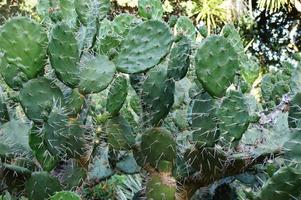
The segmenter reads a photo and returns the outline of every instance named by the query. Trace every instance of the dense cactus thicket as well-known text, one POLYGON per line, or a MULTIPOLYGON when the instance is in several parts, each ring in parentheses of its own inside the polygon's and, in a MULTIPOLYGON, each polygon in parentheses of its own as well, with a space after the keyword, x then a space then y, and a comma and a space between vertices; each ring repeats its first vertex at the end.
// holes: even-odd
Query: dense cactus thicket
POLYGON ((188 18, 183 16, 164 23, 161 1, 139 0, 139 16, 122 13, 113 19, 107 16, 110 11, 110 0, 40 0, 37 10, 40 20, 34 20, 24 16, 18 16, 7 20, 0 28, 0 71, 1 75, 0 100, 0 179, 1 199, 57 200, 102 199, 151 199, 155 200, 192 199, 227 199, 280 200, 297 199, 301 197, 301 170, 300 166, 301 120, 301 65, 283 62, 281 70, 261 75, 258 60, 245 51, 239 34, 233 25, 225 25, 220 34, 208 35, 204 27, 199 31, 188 18))

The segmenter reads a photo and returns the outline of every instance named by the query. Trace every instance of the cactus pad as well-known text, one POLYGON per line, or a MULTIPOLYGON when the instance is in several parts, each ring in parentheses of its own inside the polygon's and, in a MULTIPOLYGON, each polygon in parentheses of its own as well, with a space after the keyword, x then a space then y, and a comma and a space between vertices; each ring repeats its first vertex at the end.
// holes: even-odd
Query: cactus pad
POLYGON ((152 200, 175 200, 176 198, 176 193, 175 180, 174 180, 170 177, 163 177, 158 175, 155 175, 151 176, 149 181, 147 182, 146 187, 146 195, 147 199, 152 200))
POLYGON ((183 36, 177 43, 175 43, 170 53, 169 59, 167 77, 172 78, 177 81, 180 80, 185 77, 186 74, 190 65, 191 42, 187 37, 183 36))
POLYGON ((163 57, 167 54, 172 42, 173 38, 171 31, 168 26, 168 25, 163 22, 155 20, 149 20, 151 21, 144 22, 131 29, 122 43, 120 52, 116 59, 116 64, 117 68, 120 72, 127 73, 135 73, 142 72, 153 67, 160 62, 163 57))
POLYGON ((263 186, 257 199, 272 200, 276 200, 296 199, 300 196, 301 184, 301 175, 300 171, 290 167, 283 167, 278 170, 263 186))
POLYGON ((24 83, 29 80, 34 78, 43 71, 43 69, 46 63, 46 55, 48 39, 46 33, 41 25, 27 18, 23 17, 16 17, 6 22, 0 30, 0 54, 1 66, 0 71, 6 82, 10 87, 16 90, 21 88, 24 83), (3 54, 1 57, 1 52, 3 54))
POLYGON ((134 144, 135 140, 131 127, 123 116, 117 116, 107 121, 106 126, 106 132, 108 135, 108 142, 109 146, 113 148, 115 150, 129 150, 133 144, 134 144))
POLYGON ((38 200, 47 199, 51 196, 56 192, 61 190, 61 186, 59 180, 46 172, 34 172, 25 184, 25 188, 30 200, 38 200))
POLYGON ((178 35, 183 35, 190 39, 192 41, 194 41, 196 37, 196 29, 192 22, 188 17, 184 16, 180 16, 177 20, 175 26, 175 33, 178 35))
POLYGON ((301 126, 300 122, 301 116, 301 93, 296 93, 298 94, 295 94, 291 102, 290 103, 289 118, 288 116, 289 127, 294 128, 300 128, 301 126))
POLYGON ((174 139, 170 132, 166 130, 163 128, 154 128, 148 130, 142 135, 141 142, 141 152, 144 157, 143 159, 146 165, 146 163, 148 163, 152 166, 158 168, 161 164, 162 162, 167 161, 171 162, 172 165, 175 161, 176 157, 176 144, 174 139))
POLYGON ((84 63, 81 69, 80 78, 79 89, 82 94, 98 93, 105 89, 106 89, 113 79, 115 72, 116 69, 114 63, 111 62, 107 57, 102 55, 98 55, 98 56, 84 63))
POLYGON ((63 95, 60 89, 51 81, 43 77, 38 77, 40 78, 33 79, 29 81, 25 84, 20 92, 20 101, 24 111, 28 118, 34 121, 41 121, 46 120, 48 116, 51 111, 54 102, 59 101, 59 102, 63 100, 63 95))
POLYGON ((162 4, 160 0, 151 0, 153 1, 145 0, 139 0, 138 3, 138 11, 140 16, 143 17, 147 19, 160 19, 163 15, 163 8, 162 4))
POLYGON ((125 76, 119 75, 121 76, 116 77, 109 89, 106 105, 106 110, 113 115, 115 115, 119 112, 123 105, 128 93, 128 85, 127 80, 125 76))
POLYGON ((213 35, 204 39, 201 44, 197 51, 195 59, 196 65, 196 71, 197 77, 202 84, 205 90, 211 95, 215 97, 222 97, 225 93, 227 89, 231 84, 234 80, 234 76, 239 68, 239 64, 238 55, 236 51, 232 46, 228 40, 222 36, 213 35))
POLYGON ((38 161, 42 167, 44 171, 50 171, 54 168, 58 161, 56 157, 52 156, 48 150, 47 150, 43 141, 42 127, 37 126, 39 125, 34 124, 29 132, 29 145, 33 152, 33 153, 38 161))
POLYGON ((173 80, 167 78, 167 71, 165 65, 160 65, 150 70, 146 79, 143 84, 142 89, 142 106, 144 114, 144 120, 147 125, 155 126, 161 123, 163 119, 167 116, 174 102, 174 98, 175 84, 173 80))
POLYGON ((54 28, 51 35, 51 39, 49 44, 48 51, 49 52, 51 65, 54 69, 57 76, 62 82, 71 87, 75 87, 79 81, 79 68, 78 64, 79 60, 79 48, 74 34, 72 29, 67 25, 63 23, 58 23, 54 28))
POLYGON ((44 143, 49 152, 54 156, 58 156, 59 157, 64 155, 66 151, 66 146, 65 148, 66 143, 66 139, 67 131, 66 133, 67 128, 68 118, 64 111, 62 108, 54 106, 51 112, 48 117, 47 121, 45 124, 43 129, 44 143))
POLYGON ((240 92, 231 90, 224 98, 218 110, 217 111, 217 116, 219 120, 219 125, 221 137, 227 141, 231 142, 235 140, 237 140, 241 138, 243 133, 247 130, 249 123, 250 119, 249 110, 248 106, 242 93, 240 92))
POLYGON ((215 143, 219 135, 219 132, 217 126, 217 120, 215 115, 216 109, 215 103, 213 99, 209 94, 205 92, 196 96, 192 103, 191 107, 192 107, 191 113, 192 121, 191 126, 193 130, 193 140, 197 142, 206 146, 214 146, 215 143))

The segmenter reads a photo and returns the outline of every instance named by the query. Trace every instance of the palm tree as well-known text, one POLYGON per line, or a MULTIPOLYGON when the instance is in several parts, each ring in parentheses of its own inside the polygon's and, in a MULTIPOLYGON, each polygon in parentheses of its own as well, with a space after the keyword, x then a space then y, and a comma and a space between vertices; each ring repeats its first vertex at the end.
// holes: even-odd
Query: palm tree
POLYGON ((301 4, 299 0, 259 0, 258 3, 258 7, 262 10, 266 9, 267 10, 271 12, 276 12, 282 8, 286 8, 290 10, 293 6, 294 7, 300 12, 301 12, 301 4))

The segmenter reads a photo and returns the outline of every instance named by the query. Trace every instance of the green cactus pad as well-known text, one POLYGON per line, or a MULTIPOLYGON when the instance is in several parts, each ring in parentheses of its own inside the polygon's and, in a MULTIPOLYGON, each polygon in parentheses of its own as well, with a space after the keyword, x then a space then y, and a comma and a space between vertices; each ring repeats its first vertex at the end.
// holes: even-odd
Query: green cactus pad
POLYGON ((264 184, 257 199, 255 200, 279 200, 296 199, 300 196, 301 186, 301 173, 300 171, 290 167, 282 167, 264 184))
POLYGON ((43 77, 38 77, 40 78, 33 79, 29 81, 25 84, 20 92, 20 101, 24 111, 28 118, 34 121, 41 121, 46 120, 52 108, 55 101, 63 101, 63 95, 61 91, 52 81, 47 79, 43 77))
POLYGON ((84 51, 90 49, 95 45, 96 41, 96 37, 98 33, 99 23, 101 17, 102 20, 107 13, 107 11, 103 11, 106 13, 100 13, 103 6, 106 7, 107 2, 96 0, 76 0, 75 3, 75 8, 78 15, 78 18, 81 23, 79 30, 77 32, 77 36, 79 43, 79 45, 80 49, 84 51))
POLYGON ((132 15, 125 13, 119 14, 121 15, 116 16, 112 22, 114 32, 118 34, 119 36, 124 37, 128 34, 129 31, 137 25, 141 23, 141 20, 137 18, 133 15, 132 15))
POLYGON ((3 92, 2 91, 1 86, 0 88, 0 125, 6 122, 8 122, 10 117, 9 116, 8 110, 6 102, 6 99, 3 92))
POLYGON ((26 176, 30 176, 32 172, 32 171, 28 169, 25 167, 14 165, 9 164, 5 163, 4 163, 1 165, 2 169, 6 172, 4 173, 8 173, 7 171, 13 172, 14 173, 18 176, 22 175, 26 176))
POLYGON ((115 150, 130 150, 135 141, 135 136, 134 138, 133 132, 130 125, 128 123, 126 119, 120 115, 108 120, 106 124, 106 132, 108 136, 108 142, 109 146, 113 148, 115 150))
POLYGON ((85 94, 97 93, 102 91, 102 90, 106 89, 113 79, 116 69, 114 63, 111 62, 107 57, 102 55, 98 55, 98 56, 89 60, 84 63, 81 69, 80 78, 79 89, 80 93, 85 94))
POLYGON ((219 136, 219 132, 217 126, 217 122, 215 112, 216 112, 216 108, 215 103, 213 99, 209 94, 205 92, 196 96, 192 103, 191 108, 191 116, 192 120, 191 127, 193 131, 192 136, 193 134, 193 140, 197 142, 206 146, 213 147, 217 139, 219 136))
POLYGON ((244 53, 244 47, 240 36, 238 31, 236 30, 234 25, 232 24, 228 24, 224 26, 221 32, 221 36, 222 35, 227 39, 228 39, 231 44, 236 50, 237 53, 242 54, 244 53))
POLYGON ((48 117, 47 121, 45 124, 42 132, 45 146, 50 153, 54 156, 58 156, 59 157, 64 155, 66 151, 66 146, 65 148, 66 142, 67 128, 68 118, 65 112, 62 108, 54 106, 51 112, 48 117))
POLYGON ((247 130, 249 123, 250 120, 249 109, 243 94, 240 92, 231 90, 224 98, 220 106, 217 110, 217 116, 219 120, 219 125, 221 137, 226 141, 231 142, 240 139, 245 131, 247 130))
POLYGON ((95 156, 92 162, 90 162, 88 169, 88 180, 93 181, 99 181, 109 177, 113 174, 113 172, 110 166, 108 159, 108 148, 103 148, 105 147, 98 146, 96 150, 95 151, 95 156))
POLYGON ((67 154, 72 158, 79 159, 87 156, 88 152, 91 151, 92 144, 88 141, 91 140, 86 134, 84 126, 82 121, 78 120, 75 120, 71 119, 68 124, 67 126, 68 134, 66 135, 67 139, 66 142, 66 146, 67 154))
POLYGON ((222 97, 225 93, 227 89, 231 84, 234 80, 235 73, 239 68, 239 64, 238 55, 236 51, 229 41, 225 37, 221 36, 212 35, 212 36, 205 38, 198 49, 195 57, 196 67, 196 71, 197 77, 202 84, 204 88, 211 96, 218 97, 222 97))
POLYGON ((30 148, 28 144, 28 132, 30 128, 29 124, 24 122, 20 120, 12 120, 0 126, 0 146, 4 146, 6 147, 6 151, 2 152, 3 151, 0 151, 0 155, 13 154, 27 154, 30 152, 30 148))
POLYGON ((260 71, 260 67, 259 62, 256 57, 252 56, 251 57, 245 56, 242 58, 241 59, 241 72, 243 77, 246 81, 248 84, 252 85, 257 78, 258 78, 260 71))
POLYGON ((50 196, 50 200, 81 200, 80 196, 77 194, 73 192, 69 191, 60 191, 62 192, 57 192, 56 194, 51 197, 50 196))
POLYGON ((82 182, 86 179, 87 173, 87 169, 82 166, 78 160, 70 159, 63 167, 60 178, 61 182, 64 187, 65 190, 71 190, 81 185, 82 182))
POLYGON ((146 186, 146 195, 147 199, 152 200, 175 200, 176 198, 176 187, 175 180, 174 180, 170 177, 164 177, 157 175, 153 175, 147 183, 146 186))
POLYGON ((35 172, 31 175, 30 179, 27 180, 25 184, 25 189, 28 196, 30 200, 38 200, 47 199, 51 196, 56 192, 61 190, 61 186, 59 180, 56 178, 51 176, 49 173, 45 172, 35 172))
POLYGON ((110 58, 115 58, 116 55, 118 55, 119 50, 122 39, 117 35, 113 33, 114 34, 110 34, 103 37, 98 40, 98 44, 99 52, 101 55, 105 55, 109 57, 110 58))
POLYGON ((130 74, 135 73, 142 72, 153 67, 160 62, 163 57, 167 54, 170 48, 173 38, 171 31, 168 26, 168 25, 163 22, 155 20, 151 20, 142 23, 131 29, 122 43, 120 52, 116 59, 116 63, 117 69, 121 72, 130 74))
POLYGON ((196 29, 192 22, 188 17, 184 16, 180 16, 177 20, 175 26, 175 33, 178 35, 183 35, 190 39, 192 41, 194 41, 196 37, 196 29))
POLYGON ((116 163, 116 168, 123 172, 127 174, 131 174, 138 173, 140 171, 140 167, 138 166, 136 161, 134 157, 132 156, 134 155, 127 155, 124 157, 116 163))
POLYGON ((84 25, 86 26, 88 24, 89 16, 89 12, 91 8, 92 5, 90 4, 94 1, 92 0, 74 0, 75 9, 78 16, 79 21, 84 25))
POLYGON ((76 88, 74 89, 69 91, 64 94, 64 97, 66 105, 65 107, 67 108, 68 114, 70 116, 75 116, 81 112, 83 106, 85 101, 85 97, 81 94, 80 94, 78 89, 76 88))
POLYGON ((40 164, 44 171, 51 171, 56 165, 58 161, 58 159, 50 154, 50 153, 45 146, 44 142, 43 141, 42 127, 37 126, 39 125, 34 124, 29 132, 29 145, 33 152, 33 153, 40 164))
POLYGON ((297 164, 298 169, 301 169, 301 150, 300 146, 301 140, 301 134, 300 136, 301 131, 298 129, 293 131, 289 134, 289 138, 284 145, 284 155, 287 160, 290 160, 291 163, 293 163, 297 164))
POLYGON ((79 48, 74 34, 72 29, 67 25, 63 23, 58 23, 52 31, 51 38, 48 49, 50 60, 51 65, 54 69, 57 76, 62 82, 71 87, 75 87, 79 82, 79 68, 78 64, 79 60, 79 48))
POLYGON ((0 70, 1 74, 8 85, 12 88, 16 90, 22 88, 23 84, 27 81, 34 78, 42 72, 47 60, 46 59, 47 46, 48 40, 46 32, 44 32, 43 27, 39 24, 33 21, 28 18, 22 17, 16 17, 8 21, 1 27, 0 32, 0 59, 1 65, 0 70), (1 51, 4 54, 1 57, 1 51))
POLYGON ((138 12, 140 16, 145 18, 148 19, 161 19, 163 15, 163 8, 162 4, 160 0, 151 0, 153 1, 145 0, 138 0, 138 12))
POLYGON ((142 91, 142 104, 144 115, 143 115, 146 125, 156 126, 160 124, 162 121, 168 114, 174 102, 174 98, 175 84, 173 80, 167 78, 167 70, 165 65, 160 65, 150 70, 145 81, 143 82, 142 91))
POLYGON ((286 74, 285 69, 284 67, 284 70, 270 73, 263 76, 260 86, 263 100, 264 100, 264 105, 263 105, 265 108, 272 109, 281 102, 282 98, 283 95, 291 91, 290 84, 290 79, 291 79, 290 75, 286 74))
POLYGON ((174 139, 170 132, 163 128, 153 128, 148 130, 142 135, 141 142, 141 152, 143 156, 143 162, 144 160, 145 164, 149 163, 152 166, 158 168, 161 161, 168 161, 172 163, 174 163, 176 158, 176 144, 174 139))
POLYGON ((170 78, 172 78, 177 81, 180 80, 185 77, 186 74, 190 65, 191 42, 187 37, 186 37, 184 35, 178 42, 174 44, 174 46, 171 51, 170 54, 169 58, 167 76, 170 78))
POLYGON ((116 77, 109 89, 107 99, 106 106, 106 110, 113 115, 115 115, 119 112, 123 105, 128 93, 128 85, 126 77, 122 75, 116 77))
POLYGON ((300 128, 301 126, 300 122, 301 116, 301 93, 296 93, 290 103, 290 107, 288 119, 290 129, 291 128, 300 128))
POLYGON ((194 170, 198 171, 202 174, 204 174, 204 178, 208 179, 203 181, 215 180, 215 177, 220 177, 223 175, 226 168, 226 164, 227 158, 225 152, 221 151, 220 149, 214 148, 194 148, 187 150, 184 155, 184 158, 189 165, 193 167, 194 170))
POLYGON ((61 21, 68 24, 69 26, 74 27, 76 24, 77 18, 77 14, 75 9, 74 0, 51 0, 49 1, 50 5, 49 14, 52 21, 57 22, 61 21))

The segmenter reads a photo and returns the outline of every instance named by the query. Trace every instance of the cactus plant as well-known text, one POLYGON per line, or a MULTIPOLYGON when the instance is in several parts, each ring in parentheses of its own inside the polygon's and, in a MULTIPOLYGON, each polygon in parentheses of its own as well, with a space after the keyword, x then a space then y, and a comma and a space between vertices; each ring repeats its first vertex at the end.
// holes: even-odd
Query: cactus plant
POLYGON ((199 80, 202 84, 206 91, 211 95, 215 97, 222 97, 225 93, 227 88, 230 86, 239 67, 239 63, 238 54, 235 49, 227 39, 222 36, 214 36, 216 35, 205 38, 202 42, 196 54, 195 60, 196 64, 196 73, 199 80))
POLYGON ((262 80, 257 79, 260 70, 259 63, 246 52, 239 34, 233 25, 226 25, 219 34, 211 35, 202 26, 198 33, 188 17, 172 17, 169 25, 164 21, 161 1, 139 1, 139 16, 112 11, 109 15, 109 0, 43 0, 39 6, 40 23, 26 17, 14 17, 0 27, 0 73, 4 81, 0 80, 0 180, 0 195, 11 196, 15 199, 27 198, 31 200, 58 199, 133 199, 137 198, 158 199, 198 199, 202 196, 220 198, 223 192, 234 198, 239 191, 245 199, 280 199, 299 198, 300 184, 300 123, 298 66, 293 72, 292 64, 282 63, 282 69, 274 73, 267 71, 262 80), (242 186, 251 175, 262 180, 246 190, 242 186), (260 82, 261 95, 254 97, 255 80, 260 82))
POLYGON ((19 17, 8 20, 1 29, 0 35, 1 41, 0 52, 4 54, 1 57, 1 74, 8 85, 15 90, 19 90, 27 81, 36 77, 43 72, 43 69, 46 63, 46 53, 48 41, 47 34, 43 29, 41 25, 34 21, 24 17, 19 17))
POLYGON ((156 20, 151 20, 142 23, 138 25, 129 32, 124 40, 121 45, 121 49, 116 59, 117 70, 124 73, 135 73, 142 72, 153 67, 160 62, 160 61, 168 52, 172 42, 173 38, 170 30, 167 24, 163 22, 156 20))

